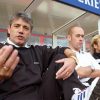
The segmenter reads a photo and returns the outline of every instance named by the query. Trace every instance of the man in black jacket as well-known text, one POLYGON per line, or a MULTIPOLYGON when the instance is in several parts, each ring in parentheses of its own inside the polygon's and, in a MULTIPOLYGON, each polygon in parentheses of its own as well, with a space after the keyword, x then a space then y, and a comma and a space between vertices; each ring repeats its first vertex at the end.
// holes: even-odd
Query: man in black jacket
MULTIPOLYGON (((0 44, 1 49, 0 50, 0 100, 41 100, 41 98, 39 96, 39 89, 42 81, 42 77, 43 73, 47 70, 47 68, 51 62, 55 55, 60 54, 64 54, 64 52, 66 48, 60 48, 58 47, 54 49, 50 48, 52 47, 48 48, 47 46, 36 46, 28 45, 27 43, 28 39, 30 36, 32 31, 33 25, 32 21, 27 14, 23 13, 17 13, 16 15, 12 17, 9 24, 8 31, 9 36, 6 41, 5 44, 0 44), (7 46, 4 46, 5 45, 7 46)), ((72 73, 75 66, 75 59, 71 58, 64 58, 66 59, 62 59, 64 63, 63 67, 60 69, 59 74, 57 72, 57 76, 54 77, 59 78, 64 78, 68 77, 72 73), (65 73, 70 72, 67 74, 65 73), (60 74, 61 72, 61 76, 60 74)))

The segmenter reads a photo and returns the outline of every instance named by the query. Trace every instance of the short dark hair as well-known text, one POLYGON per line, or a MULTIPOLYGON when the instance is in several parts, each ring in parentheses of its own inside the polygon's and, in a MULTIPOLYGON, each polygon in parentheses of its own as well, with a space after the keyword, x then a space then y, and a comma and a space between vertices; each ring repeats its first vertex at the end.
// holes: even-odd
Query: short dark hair
POLYGON ((17 19, 21 18, 22 19, 29 24, 30 24, 31 30, 32 32, 33 26, 33 22, 30 16, 24 12, 17 12, 16 14, 12 16, 9 22, 10 27, 11 26, 13 21, 15 20, 13 19, 17 19))
POLYGON ((79 25, 75 24, 75 25, 70 26, 68 30, 68 34, 66 35, 71 35, 72 33, 73 28, 78 27, 82 28, 84 31, 83 27, 82 27, 79 25))

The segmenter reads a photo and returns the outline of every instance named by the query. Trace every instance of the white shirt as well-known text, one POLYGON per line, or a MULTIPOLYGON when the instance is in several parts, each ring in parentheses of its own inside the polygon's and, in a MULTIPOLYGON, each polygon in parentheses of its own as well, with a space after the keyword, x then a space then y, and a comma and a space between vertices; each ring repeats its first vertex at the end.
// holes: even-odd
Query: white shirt
MULTIPOLYGON (((21 47, 15 44, 8 38, 6 39, 8 40, 1 42, 5 44, 6 42, 10 44, 15 46, 16 47, 18 48, 21 47)), ((27 42, 23 47, 29 48, 30 46, 29 44, 28 46, 27 42)))
MULTIPOLYGON (((85 67, 89 66, 93 69, 97 69, 100 70, 100 65, 98 63, 90 53, 86 52, 81 52, 83 51, 78 52, 74 51, 76 52, 76 56, 78 60, 78 64, 75 69, 78 69, 80 67, 85 67)), ((80 79, 80 80, 83 84, 87 86, 87 81, 91 78, 84 78, 80 79)))
POLYGON ((99 69, 100 71, 100 66, 93 56, 89 53, 87 52, 76 52, 76 56, 78 60, 78 66, 77 64, 76 69, 80 67, 80 66, 84 67, 89 66, 93 69, 99 69))
POLYGON ((96 60, 100 65, 100 59, 96 59, 96 60))

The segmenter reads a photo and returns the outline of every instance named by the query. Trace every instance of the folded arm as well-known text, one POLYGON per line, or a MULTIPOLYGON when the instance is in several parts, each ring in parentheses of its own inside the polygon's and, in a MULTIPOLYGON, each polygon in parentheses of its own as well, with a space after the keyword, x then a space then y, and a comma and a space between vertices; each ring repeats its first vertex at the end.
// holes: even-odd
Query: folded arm
POLYGON ((94 69, 90 75, 91 78, 100 77, 100 70, 99 69, 97 70, 96 68, 95 71, 94 69))
POLYGON ((90 77, 90 76, 92 72, 92 70, 90 66, 86 66, 88 67, 78 67, 80 68, 76 69, 77 75, 78 73, 79 78, 83 78, 90 77))

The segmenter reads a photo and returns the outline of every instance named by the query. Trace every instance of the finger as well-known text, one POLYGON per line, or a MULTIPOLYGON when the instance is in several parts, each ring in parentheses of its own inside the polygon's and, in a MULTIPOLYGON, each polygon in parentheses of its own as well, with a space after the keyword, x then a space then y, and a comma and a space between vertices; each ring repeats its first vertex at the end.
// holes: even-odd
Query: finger
POLYGON ((7 71, 3 66, 1 69, 0 67, 0 80, 5 79, 5 78, 7 71))
POLYGON ((12 65, 14 61, 15 61, 18 54, 18 51, 16 50, 14 50, 9 58, 4 65, 4 67, 5 65, 8 70, 12 65))
POLYGON ((71 73, 69 74, 62 79, 64 80, 68 78, 73 74, 71 73))
POLYGON ((10 70, 9 69, 9 67, 5 66, 1 67, 6 71, 10 70))
POLYGON ((9 78, 9 76, 10 78, 13 72, 16 67, 16 65, 17 65, 19 61, 19 57, 18 56, 12 65, 8 70, 7 67, 4 67, 0 68, 0 80, 9 78))
POLYGON ((7 73, 7 77, 12 77, 10 76, 14 73, 13 72, 15 69, 19 61, 19 57, 17 57, 10 68, 9 67, 9 71, 7 73))
POLYGON ((57 71, 56 76, 56 77, 61 78, 64 74, 68 72, 68 67, 67 67, 64 65, 57 71))
POLYGON ((75 70, 74 69, 70 69, 69 67, 68 71, 69 73, 68 77, 70 77, 72 74, 72 72, 73 74, 75 70))
POLYGON ((62 67, 57 71, 56 76, 57 76, 62 73, 65 69, 66 68, 62 67))
POLYGON ((13 49, 13 47, 11 46, 6 46, 2 49, 4 50, 0 56, 0 66, 2 66, 2 63, 3 65, 11 53, 13 49))
POLYGON ((6 45, 1 48, 0 49, 0 54, 1 56, 3 52, 8 51, 8 53, 10 48, 12 51, 13 47, 10 45, 6 46, 8 45, 6 45))
POLYGON ((0 56, 2 54, 5 49, 5 45, 4 47, 0 48, 0 56))
POLYGON ((68 77, 69 72, 65 70, 64 71, 57 75, 57 79, 61 79, 62 78, 63 80, 64 77, 68 77))
POLYGON ((65 60, 65 58, 55 61, 57 63, 63 63, 65 60))
POLYGON ((71 75, 73 73, 74 70, 71 69, 70 67, 67 67, 64 64, 63 67, 61 68, 61 70, 58 70, 57 74, 56 74, 56 77, 57 79, 59 78, 60 79, 60 78, 65 78, 65 77, 68 78, 70 74, 71 75), (62 68, 63 68, 63 69, 62 68), (59 72, 60 71, 60 72, 59 72))
POLYGON ((65 69, 67 72, 68 67, 67 64, 65 64, 57 71, 56 75, 57 75, 61 74, 65 69))

